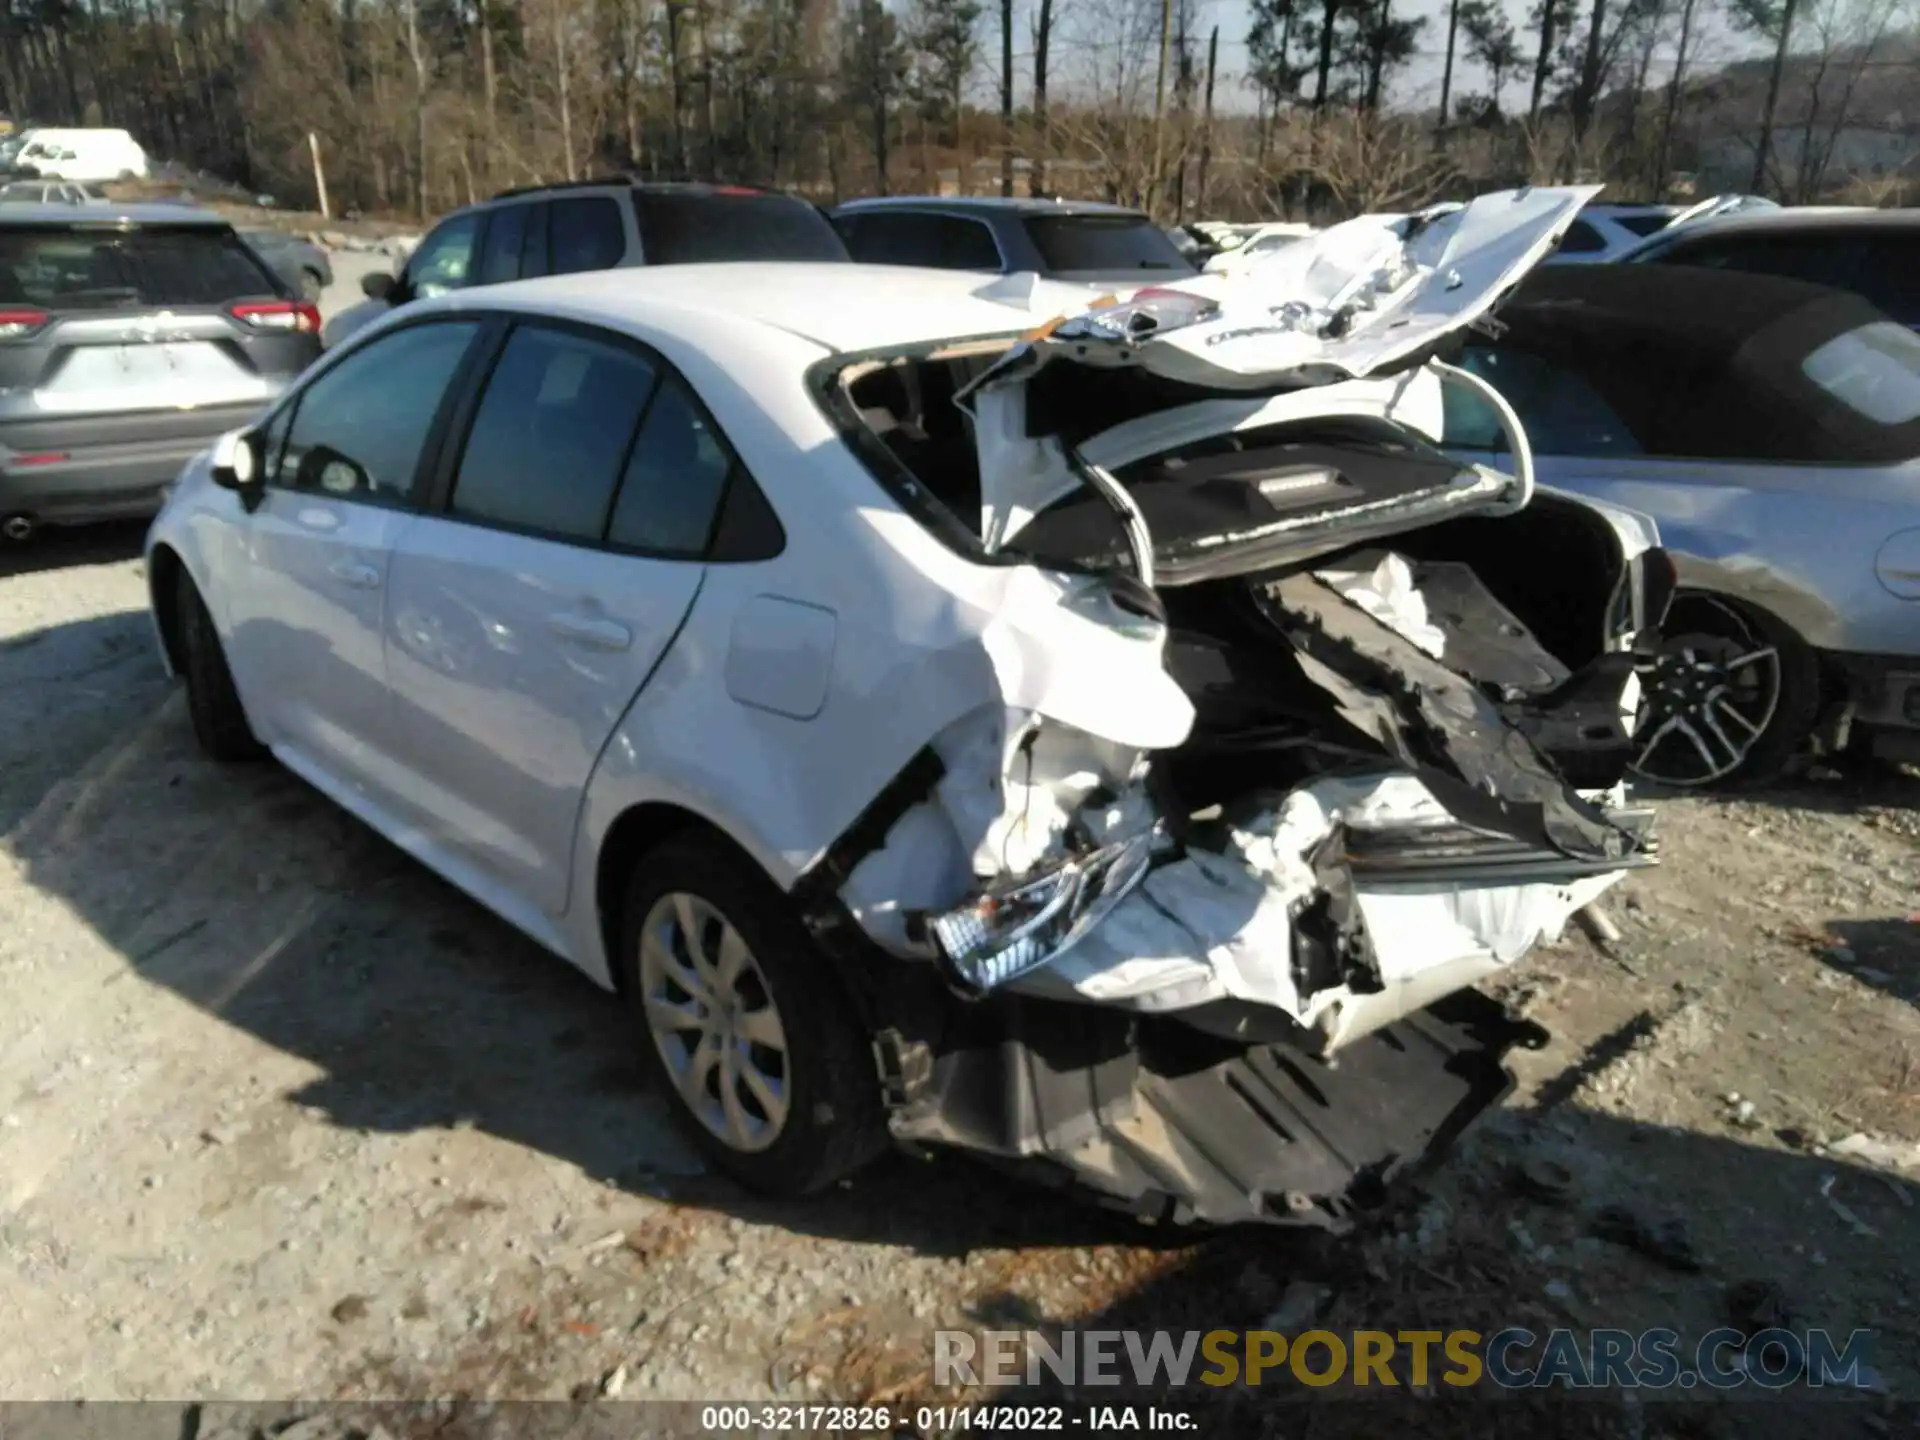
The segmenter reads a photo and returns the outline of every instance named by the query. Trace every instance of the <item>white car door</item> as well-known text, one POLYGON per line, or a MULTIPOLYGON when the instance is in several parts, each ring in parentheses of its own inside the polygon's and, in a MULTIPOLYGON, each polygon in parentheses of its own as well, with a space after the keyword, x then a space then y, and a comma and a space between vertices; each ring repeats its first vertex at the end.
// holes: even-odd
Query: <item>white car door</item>
POLYGON ((483 329, 478 321, 447 321, 411 326, 381 337, 332 366, 290 398, 267 427, 266 487, 258 509, 238 521, 223 583, 231 629, 230 659, 239 691, 262 736, 290 766, 322 784, 330 780, 384 804, 392 797, 392 739, 382 635, 387 569, 394 541, 414 519, 415 482, 438 413, 463 360, 483 329))
POLYGON ((388 670, 404 752, 409 815, 431 844, 454 852, 520 901, 556 918, 565 911, 575 821, 588 778, 609 736, 677 633, 702 584, 709 532, 734 462, 683 384, 642 348, 613 335, 572 326, 520 323, 507 334, 456 463, 441 483, 445 501, 400 536, 391 571, 387 633, 388 670))

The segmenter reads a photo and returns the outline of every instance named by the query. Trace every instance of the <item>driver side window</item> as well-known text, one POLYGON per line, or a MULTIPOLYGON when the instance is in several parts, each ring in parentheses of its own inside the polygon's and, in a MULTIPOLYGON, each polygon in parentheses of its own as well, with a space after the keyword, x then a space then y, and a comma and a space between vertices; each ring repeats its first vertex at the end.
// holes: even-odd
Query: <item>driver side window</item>
POLYGON ((453 217, 431 232, 409 258, 404 269, 404 287, 407 298, 430 298, 471 284, 476 270, 476 251, 481 217, 477 212, 453 217))
POLYGON ((482 326, 476 321, 450 321, 413 326, 380 338, 347 357, 308 386, 296 400, 283 445, 277 445, 278 417, 269 429, 266 442, 268 483, 279 488, 388 505, 409 504, 419 463, 446 390, 482 326))

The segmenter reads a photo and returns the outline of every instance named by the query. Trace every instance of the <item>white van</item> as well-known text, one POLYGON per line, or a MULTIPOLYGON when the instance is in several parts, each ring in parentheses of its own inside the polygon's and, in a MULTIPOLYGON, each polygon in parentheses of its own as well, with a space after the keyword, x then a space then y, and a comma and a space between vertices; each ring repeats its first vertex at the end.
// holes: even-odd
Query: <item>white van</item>
POLYGON ((148 156, 125 129, 85 128, 61 129, 37 128, 27 134, 25 143, 13 160, 17 168, 31 167, 41 178, 97 182, 149 176, 148 156))

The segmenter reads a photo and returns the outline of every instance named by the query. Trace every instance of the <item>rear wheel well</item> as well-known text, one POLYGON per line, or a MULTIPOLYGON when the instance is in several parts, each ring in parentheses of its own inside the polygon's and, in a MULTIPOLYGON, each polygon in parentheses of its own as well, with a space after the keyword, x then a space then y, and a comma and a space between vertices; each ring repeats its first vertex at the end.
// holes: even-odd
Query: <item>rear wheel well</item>
POLYGON ((618 961, 627 884, 641 858, 673 836, 693 831, 712 835, 760 868, 741 846, 716 825, 693 811, 669 802, 649 802, 634 806, 618 816, 601 843, 596 868, 596 903, 598 920, 611 974, 616 990, 624 990, 624 968, 618 961))
POLYGON ((178 578, 185 566, 175 551, 164 545, 155 547, 148 561, 148 579, 151 603, 169 663, 176 674, 184 673, 185 659, 177 604, 178 578))

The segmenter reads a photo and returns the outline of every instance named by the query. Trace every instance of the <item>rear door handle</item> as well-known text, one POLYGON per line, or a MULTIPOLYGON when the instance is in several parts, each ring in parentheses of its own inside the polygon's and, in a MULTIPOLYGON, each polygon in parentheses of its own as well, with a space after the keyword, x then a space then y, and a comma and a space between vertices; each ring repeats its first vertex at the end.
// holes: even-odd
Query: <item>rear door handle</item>
POLYGON ((611 651, 625 651, 632 644, 632 634, 628 627, 615 621, 562 612, 549 616, 549 626, 552 632, 561 638, 592 648, 611 651))
POLYGON ((339 561, 329 566, 329 574, 343 583, 356 588, 369 589, 379 588, 381 574, 372 566, 359 562, 339 561))

